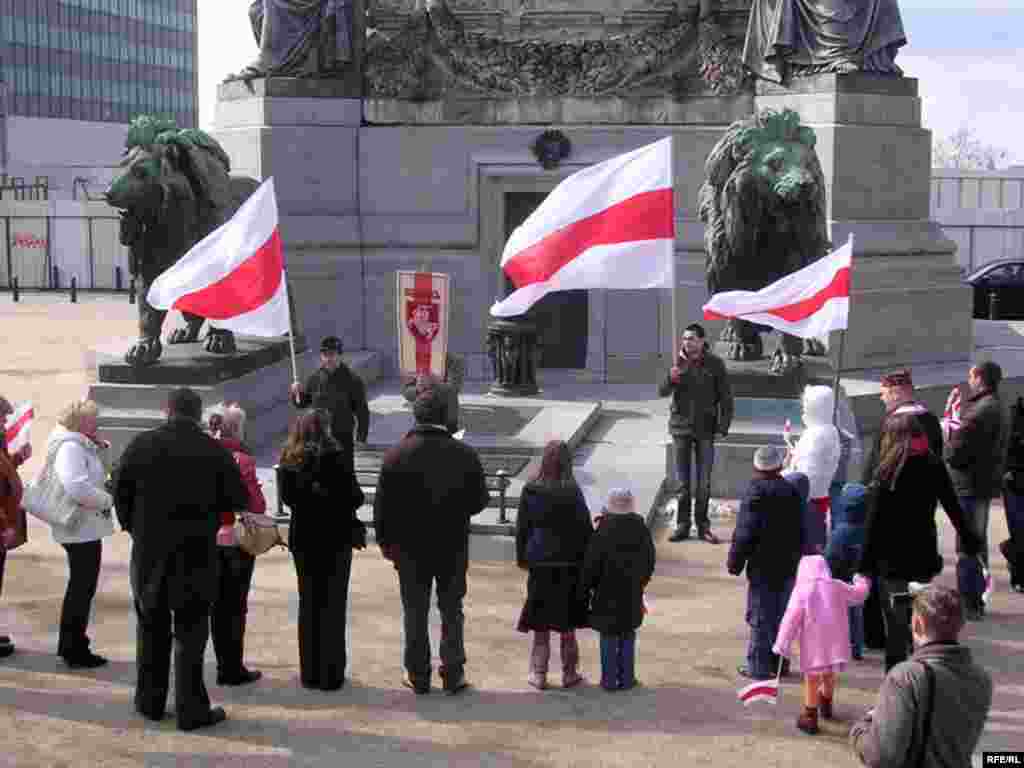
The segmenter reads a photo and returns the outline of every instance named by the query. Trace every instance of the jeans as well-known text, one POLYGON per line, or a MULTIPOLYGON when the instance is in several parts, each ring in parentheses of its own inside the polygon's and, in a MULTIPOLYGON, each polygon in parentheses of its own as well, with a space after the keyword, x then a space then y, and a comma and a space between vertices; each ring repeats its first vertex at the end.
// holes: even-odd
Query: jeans
POLYGON ((753 677, 768 678, 773 677, 777 674, 779 660, 772 650, 787 605, 794 585, 794 579, 788 579, 780 585, 749 584, 746 619, 751 631, 747 654, 747 668, 753 677))
POLYGON ((600 651, 602 671, 601 680, 601 686, 607 690, 626 689, 631 688, 636 684, 635 669, 635 647, 636 631, 622 634, 612 634, 600 633, 600 651))
POLYGON ((466 593, 467 551, 416 556, 400 551, 397 561, 403 616, 405 642, 404 665, 411 679, 416 683, 429 683, 431 672, 431 649, 428 627, 429 608, 432 585, 436 584, 437 604, 441 618, 440 659, 439 672, 443 680, 455 682, 463 673, 465 664, 463 599, 466 593))
POLYGON ((885 664, 886 674, 895 665, 907 659, 912 651, 911 620, 910 604, 904 601, 894 604, 891 597, 895 594, 906 594, 909 588, 907 580, 882 578, 879 587, 883 622, 885 629, 885 664))
POLYGON ((89 542, 63 544, 69 563, 69 577, 61 611, 58 647, 57 654, 65 658, 74 658, 89 653, 90 641, 86 633, 93 600, 97 589, 102 553, 102 539, 89 542))
POLYGON ((688 532, 691 524, 691 499, 695 496, 696 502, 693 512, 699 534, 711 529, 708 511, 710 496, 710 478, 714 460, 714 443, 712 438, 695 438, 691 436, 673 436, 678 487, 677 492, 678 505, 676 527, 688 532), (696 484, 695 493, 691 485, 691 467, 694 468, 696 484))
POLYGON ((848 610, 849 631, 851 642, 851 653, 854 659, 858 659, 863 656, 864 646, 864 619, 863 606, 860 605, 856 606, 851 606, 848 610))
MULTIPOLYGON (((972 528, 981 539, 982 543, 981 559, 987 569, 989 564, 988 553, 988 537, 989 519, 991 499, 972 496, 960 495, 958 499, 964 514, 967 525, 972 528)), ((963 554, 962 543, 958 535, 956 545, 957 554, 963 554)))

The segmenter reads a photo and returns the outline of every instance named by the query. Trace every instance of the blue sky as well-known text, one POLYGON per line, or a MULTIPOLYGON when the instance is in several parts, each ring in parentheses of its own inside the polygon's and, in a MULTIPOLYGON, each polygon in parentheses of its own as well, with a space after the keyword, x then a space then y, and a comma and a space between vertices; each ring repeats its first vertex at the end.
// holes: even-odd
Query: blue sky
MULTIPOLYGON (((966 125, 972 129, 982 141, 1008 150, 1012 162, 1024 164, 1024 44, 1024 0, 901 0, 900 6, 909 43, 896 58, 907 76, 918 78, 925 127, 941 138, 966 125)), ((200 48, 200 123, 204 128, 212 126, 216 86, 227 73, 238 70, 253 58, 256 52, 246 14, 250 0, 199 0, 200 48)))

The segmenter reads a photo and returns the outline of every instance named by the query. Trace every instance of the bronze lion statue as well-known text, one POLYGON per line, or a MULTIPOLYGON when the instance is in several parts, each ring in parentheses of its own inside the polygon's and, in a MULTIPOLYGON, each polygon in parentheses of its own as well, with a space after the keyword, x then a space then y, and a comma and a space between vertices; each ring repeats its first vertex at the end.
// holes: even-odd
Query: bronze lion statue
MULTIPOLYGON (((150 286, 159 275, 177 262, 193 245, 227 220, 259 185, 253 178, 231 176, 229 158, 216 140, 199 129, 177 129, 173 122, 149 116, 139 116, 131 121, 119 174, 111 183, 105 194, 108 203, 121 211, 120 241, 130 249, 130 273, 141 281, 138 304, 139 314, 139 338, 126 355, 126 362, 139 366, 153 364, 162 352, 160 335, 166 312, 149 306, 147 296, 150 286)), ((204 318, 184 313, 185 327, 176 329, 167 338, 168 343, 192 343, 198 340, 204 318)), ((204 346, 210 352, 227 353, 235 351, 234 336, 230 331, 210 329, 204 346)))
MULTIPOLYGON (((810 128, 801 125, 798 113, 788 109, 780 112, 767 110, 733 123, 711 151, 705 163, 706 179, 699 192, 699 217, 705 224, 706 278, 709 294, 732 290, 756 291, 824 256, 830 248, 826 227, 826 206, 824 177, 815 150, 815 134, 810 128)), ((726 357, 736 360, 759 359, 764 354, 758 326, 744 320, 730 320, 719 339, 726 344, 726 357)), ((784 374, 800 364, 804 345, 800 339, 785 334, 771 361, 771 371, 784 374)), ((806 351, 820 354, 824 349, 819 341, 812 341, 806 351)))

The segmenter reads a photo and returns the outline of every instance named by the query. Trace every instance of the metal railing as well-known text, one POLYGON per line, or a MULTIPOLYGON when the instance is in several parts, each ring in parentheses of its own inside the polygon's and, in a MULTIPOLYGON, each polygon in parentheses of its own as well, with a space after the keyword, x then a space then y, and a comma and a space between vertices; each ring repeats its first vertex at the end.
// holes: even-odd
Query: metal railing
MULTIPOLYGON (((510 504, 514 502, 518 505, 518 499, 509 499, 508 490, 511 484, 511 477, 508 471, 504 469, 499 469, 492 473, 485 473, 488 489, 498 493, 497 506, 498 514, 497 527, 501 529, 493 532, 509 533, 512 525, 507 516, 507 511, 510 504)), ((360 487, 373 489, 366 496, 365 504, 372 504, 377 479, 379 475, 379 470, 369 470, 356 468, 355 473, 360 480, 360 487), (371 479, 373 482, 363 482, 362 478, 371 479)), ((275 464, 273 468, 275 475, 276 509, 275 520, 279 522, 287 522, 290 518, 290 514, 284 512, 284 505, 281 492, 281 468, 279 464, 275 464)))

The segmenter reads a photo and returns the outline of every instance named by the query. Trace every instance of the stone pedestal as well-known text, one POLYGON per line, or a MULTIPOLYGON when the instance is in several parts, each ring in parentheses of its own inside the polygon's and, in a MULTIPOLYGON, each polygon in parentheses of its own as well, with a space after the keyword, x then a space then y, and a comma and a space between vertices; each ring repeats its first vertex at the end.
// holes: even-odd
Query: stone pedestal
POLYGON ((817 134, 817 150, 826 180, 830 236, 836 247, 854 235, 850 325, 845 344, 843 370, 858 370, 966 361, 972 350, 971 292, 962 281, 955 255, 956 244, 947 238, 938 224, 930 220, 931 133, 921 127, 921 108, 916 79, 859 73, 850 75, 827 75, 795 80, 786 87, 759 81, 755 101, 757 108, 794 109, 817 134))

